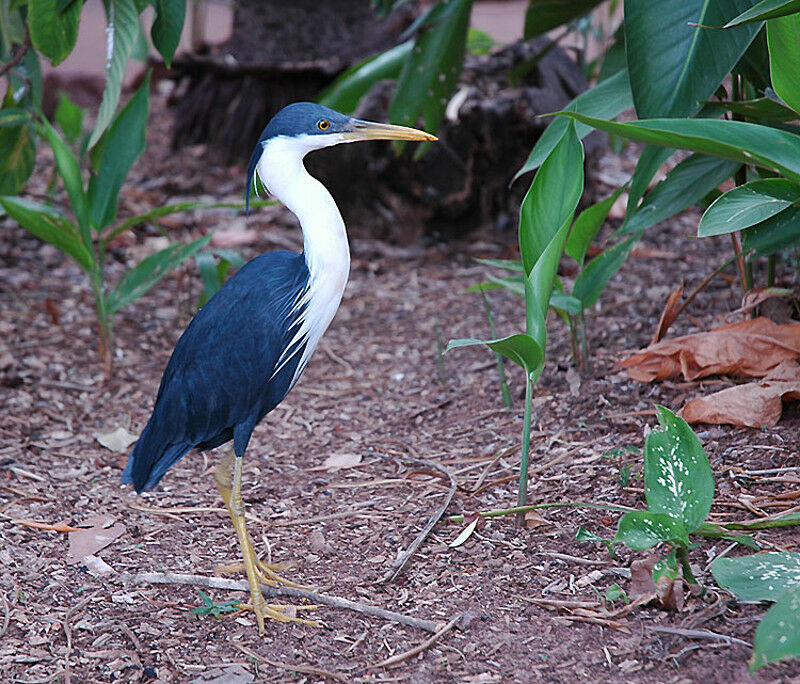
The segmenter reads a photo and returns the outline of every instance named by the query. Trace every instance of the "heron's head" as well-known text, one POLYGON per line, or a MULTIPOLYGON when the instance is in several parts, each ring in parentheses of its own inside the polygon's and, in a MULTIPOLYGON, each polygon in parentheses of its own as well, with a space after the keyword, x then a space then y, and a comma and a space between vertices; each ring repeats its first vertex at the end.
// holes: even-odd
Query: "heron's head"
POLYGON ((342 143, 370 140, 436 141, 437 137, 423 131, 407 127, 366 121, 342 114, 324 106, 308 102, 299 102, 288 105, 278 112, 265 127, 251 156, 248 172, 248 182, 246 194, 246 206, 249 214, 249 195, 255 176, 256 168, 265 148, 271 141, 280 139, 285 142, 290 142, 301 158, 309 152, 342 143))

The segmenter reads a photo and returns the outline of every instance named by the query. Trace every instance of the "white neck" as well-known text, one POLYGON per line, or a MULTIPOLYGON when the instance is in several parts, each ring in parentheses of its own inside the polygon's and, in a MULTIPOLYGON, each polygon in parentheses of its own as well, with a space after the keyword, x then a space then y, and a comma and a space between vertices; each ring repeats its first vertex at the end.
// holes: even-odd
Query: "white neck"
POLYGON ((304 254, 312 278, 325 277, 335 279, 343 291, 349 271, 350 258, 349 247, 344 223, 334 199, 322 184, 308 173, 303 163, 303 156, 317 147, 314 143, 322 136, 306 136, 297 138, 281 137, 271 139, 266 145, 257 166, 258 175, 272 195, 279 200, 296 215, 300 222, 304 238, 304 254))
MULTIPOLYGON (((269 191, 299 218, 304 237, 304 256, 310 275, 307 289, 299 294, 297 305, 303 305, 302 323, 293 341, 305 341, 305 346, 292 383, 296 382, 323 334, 336 313, 345 289, 349 272, 350 256, 345 226, 335 201, 325 187, 308 173, 303 164, 303 155, 321 146, 323 136, 275 137, 266 143, 256 168, 259 176, 269 191)), ((282 356, 275 373, 289 358, 282 356)), ((325 136, 329 141, 335 136, 325 136)))

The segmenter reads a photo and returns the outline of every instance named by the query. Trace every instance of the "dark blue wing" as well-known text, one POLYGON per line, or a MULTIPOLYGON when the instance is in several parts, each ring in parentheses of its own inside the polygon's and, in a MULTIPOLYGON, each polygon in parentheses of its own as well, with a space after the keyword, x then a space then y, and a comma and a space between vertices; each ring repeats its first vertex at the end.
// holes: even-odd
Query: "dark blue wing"
POLYGON ((309 274, 303 255, 285 251, 264 254, 249 262, 222 287, 197 314, 178 341, 163 376, 152 415, 133 451, 123 475, 123 482, 133 482, 137 491, 153 487, 168 469, 191 448, 212 448, 232 439, 237 431, 236 449, 243 451, 256 424, 283 399, 291 386, 301 353, 296 354, 275 374, 275 369, 282 352, 291 342, 299 327, 302 313, 296 305, 308 282, 309 274))

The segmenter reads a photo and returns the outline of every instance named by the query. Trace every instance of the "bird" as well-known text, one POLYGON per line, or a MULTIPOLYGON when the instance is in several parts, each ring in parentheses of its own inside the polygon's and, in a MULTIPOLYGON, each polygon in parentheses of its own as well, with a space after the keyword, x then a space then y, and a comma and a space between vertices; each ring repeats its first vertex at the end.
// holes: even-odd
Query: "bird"
POLYGON ((303 252, 275 251, 259 255, 240 268, 196 314, 178 340, 164 371, 151 415, 131 453, 121 478, 123 484, 132 484, 137 493, 154 488, 169 469, 191 450, 207 451, 232 441, 233 445, 216 468, 215 477, 238 538, 251 595, 251 605, 261 634, 265 633, 265 619, 301 621, 266 603, 259 582, 292 584, 277 574, 276 569, 260 560, 248 536, 241 492, 243 460, 252 434, 257 424, 285 398, 301 375, 340 304, 349 275, 350 255, 345 223, 333 197, 321 182, 307 173, 303 159, 309 152, 344 143, 373 140, 436 141, 436 136, 410 127, 361 120, 315 103, 297 102, 280 109, 264 128, 249 161, 244 204, 249 217, 251 187, 257 191, 257 182, 298 217, 303 236, 303 252))

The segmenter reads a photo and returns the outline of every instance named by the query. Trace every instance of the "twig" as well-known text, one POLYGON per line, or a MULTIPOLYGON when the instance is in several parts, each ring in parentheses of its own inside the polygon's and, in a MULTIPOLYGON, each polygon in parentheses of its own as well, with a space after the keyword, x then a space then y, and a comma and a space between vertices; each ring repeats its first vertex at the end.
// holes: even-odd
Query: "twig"
MULTIPOLYGON (((408 547, 393 563, 389 571, 375 583, 382 584, 392 581, 401 573, 405 566, 421 545, 444 514, 454 495, 457 487, 456 480, 450 470, 441 465, 429 460, 394 452, 392 455, 433 469, 443 474, 449 481, 449 489, 442 504, 430 518, 423 529, 408 547)), ((404 444, 407 449, 413 451, 411 446, 404 444)), ((379 454, 383 458, 389 458, 389 455, 379 454)))
MULTIPOLYGON (((435 622, 400 614, 374 606, 338 597, 326 595, 303 589, 283 586, 277 587, 261 585, 262 592, 269 598, 283 598, 287 597, 305 599, 313 603, 326 605, 331 607, 349 610, 395 622, 433 633, 437 631, 439 625, 435 622)), ((248 582, 216 577, 174 573, 141 573, 136 575, 122 574, 123 582, 133 585, 164 584, 179 584, 238 591, 250 591, 248 582)))
POLYGON ((9 604, 4 592, 0 591, 0 600, 2 600, 3 608, 4 615, 2 628, 0 628, 0 640, 5 635, 8 629, 10 622, 10 609, 9 604))
POLYGON ((688 637, 689 638, 699 638, 723 641, 730 644, 734 643, 752 648, 752 644, 744 640, 734 637, 713 632, 709 630, 683 629, 648 625, 647 628, 650 631, 688 637))
POLYGON ((350 680, 341 675, 308 665, 293 665, 271 660, 234 641, 231 640, 231 644, 246 655, 270 666, 294 672, 313 675, 327 678, 347 684, 350 684, 350 680))
POLYGON ((28 50, 31 46, 31 39, 29 31, 26 30, 25 38, 17 54, 6 63, 0 66, 0 78, 10 70, 22 62, 23 59, 28 50))
POLYGON ((438 640, 452 629, 461 619, 462 615, 460 614, 449 621, 445 626, 438 630, 434 635, 418 646, 409 650, 395 655, 377 664, 371 666, 366 669, 375 669, 381 667, 385 667, 396 664, 425 651, 438 640))
POLYGON ((95 591, 84 599, 67 610, 63 624, 63 628, 65 632, 66 640, 66 652, 64 658, 64 666, 65 684, 70 684, 71 680, 70 671, 70 657, 72 649, 72 632, 70 624, 70 620, 73 614, 87 605, 94 597, 99 592, 95 591))

